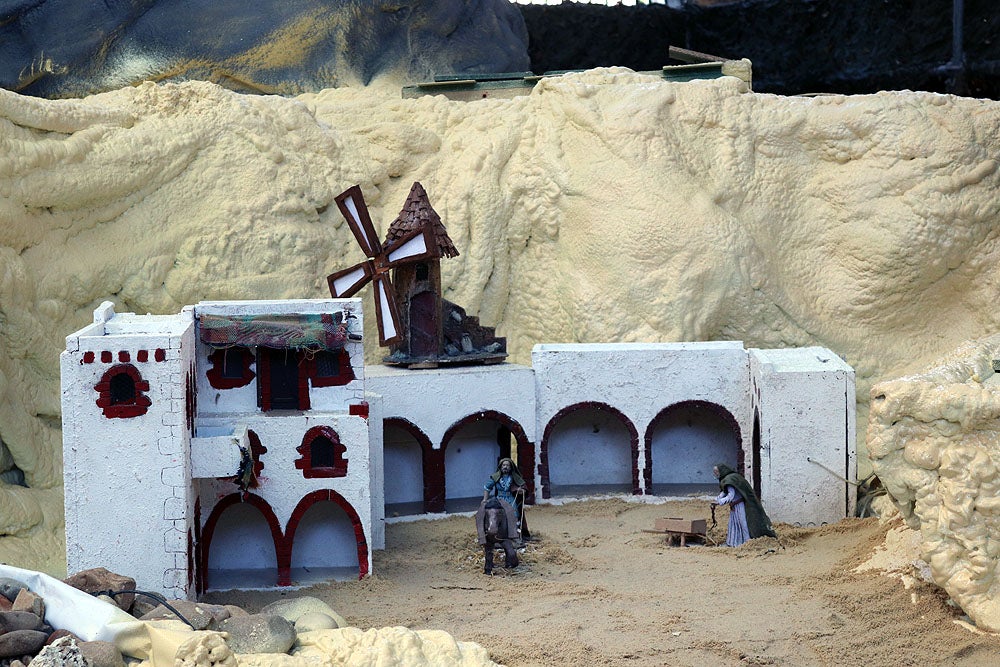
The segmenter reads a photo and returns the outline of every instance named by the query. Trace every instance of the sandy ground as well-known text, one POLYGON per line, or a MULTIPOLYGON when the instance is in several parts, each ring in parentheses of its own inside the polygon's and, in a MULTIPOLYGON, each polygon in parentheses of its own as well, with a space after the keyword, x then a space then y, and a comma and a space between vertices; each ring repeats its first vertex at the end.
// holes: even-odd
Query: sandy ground
MULTIPOLYGON (((1000 650, 1000 637, 976 633, 954 622, 963 616, 937 587, 919 582, 906 591, 899 580, 871 572, 853 572, 883 541, 888 526, 873 519, 847 521, 816 529, 777 525, 781 542, 765 537, 734 549, 703 546, 669 547, 660 535, 645 533, 658 517, 708 518, 707 502, 687 501, 653 505, 606 498, 557 506, 528 507, 529 523, 537 540, 525 546, 520 567, 484 575, 471 517, 460 517, 387 525, 387 550, 375 553, 374 575, 363 581, 328 584, 292 591, 210 593, 206 601, 233 603, 254 610, 282 596, 311 595, 324 599, 359 628, 402 625, 415 629, 444 629, 460 639, 485 645, 494 660, 507 665, 904 665, 993 665, 1000 650)), ((723 538, 727 511, 720 507, 714 537, 723 538)))

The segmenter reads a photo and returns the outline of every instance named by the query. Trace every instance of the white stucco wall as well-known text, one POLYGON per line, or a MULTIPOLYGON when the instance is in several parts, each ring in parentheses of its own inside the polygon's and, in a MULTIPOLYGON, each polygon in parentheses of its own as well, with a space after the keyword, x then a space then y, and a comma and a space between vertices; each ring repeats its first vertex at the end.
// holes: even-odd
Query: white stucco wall
MULTIPOLYGON (((639 441, 638 469, 645 470, 644 438, 651 421, 665 408, 686 401, 706 401, 722 407, 732 415, 739 427, 745 451, 752 422, 750 410, 748 358, 741 342, 735 341, 685 343, 546 344, 533 347, 532 360, 536 381, 537 413, 536 427, 540 439, 553 417, 561 410, 574 404, 592 402, 607 404, 624 414, 637 429, 639 441)), ((600 467, 603 461, 591 460, 589 468, 600 467)))
POLYGON ((383 429, 384 408, 381 396, 372 392, 365 392, 365 398, 369 407, 368 419, 370 484, 369 492, 371 524, 368 535, 370 548, 380 550, 385 548, 385 471, 383 447, 384 436, 383 429))
POLYGON ((193 530, 193 497, 190 485, 189 431, 185 417, 186 380, 194 359, 193 314, 189 308, 174 316, 139 316, 115 313, 105 304, 95 312, 95 323, 69 336, 60 359, 62 381, 67 569, 71 572, 98 566, 132 575, 140 587, 183 599, 193 592, 188 564, 188 532, 193 530), (122 352, 150 386, 145 395, 152 401, 145 414, 128 418, 108 418, 96 403, 99 394, 94 387, 109 368, 123 362, 122 352), (112 362, 102 361, 102 352, 111 352, 112 362), (163 360, 158 362, 156 350, 163 350, 163 360), (147 361, 139 361, 144 349, 147 361), (95 354, 88 363, 88 352, 95 354))
MULTIPOLYGON (((253 491, 270 505, 285 532, 295 507, 310 492, 330 489, 341 495, 359 517, 369 547, 366 568, 371 569, 371 550, 384 547, 382 479, 373 482, 372 461, 381 476, 381 401, 370 394, 369 415, 376 427, 371 433, 368 419, 348 413, 349 407, 365 401, 363 351, 360 339, 347 342, 356 379, 343 387, 310 388, 311 410, 262 413, 256 404, 256 382, 231 390, 214 390, 207 381, 209 347, 196 340, 196 312, 231 315, 328 313, 345 309, 357 312, 350 330, 362 331, 359 300, 320 300, 301 301, 205 302, 173 316, 116 314, 109 303, 95 311, 95 323, 68 337, 61 360, 66 474, 67 557, 69 571, 101 566, 133 574, 141 586, 177 598, 194 594, 188 554, 188 532, 194 532, 194 497, 199 492, 203 522, 220 499, 238 490, 233 482, 216 479, 234 474, 239 462, 239 445, 247 446, 247 429, 253 430, 267 449, 259 488, 253 491), (109 419, 95 402, 99 395, 94 387, 109 368, 128 360, 149 384, 150 405, 143 416, 109 419), (320 424, 335 429, 346 449, 347 475, 339 478, 305 478, 295 464, 305 431, 320 424), (198 389, 195 450, 186 418, 187 382, 198 389), (111 353, 111 361, 105 361, 102 352, 111 353)), ((293 564, 317 565, 324 551, 315 547, 323 537, 323 523, 311 520, 317 516, 345 516, 330 529, 352 525, 343 510, 326 505, 303 515, 303 534, 296 533, 293 564)), ((259 521, 246 524, 246 548, 212 556, 228 567, 271 567, 274 559, 273 540, 261 541, 259 521)), ((348 551, 331 549, 324 553, 336 555, 345 553, 357 563, 356 541, 351 528, 348 551)), ((220 532, 242 530, 226 518, 220 532)))
POLYGON ((387 366, 373 366, 368 368, 367 389, 383 396, 384 418, 396 417, 405 419, 418 426, 429 439, 435 448, 439 448, 446 431, 457 422, 480 411, 492 410, 507 415, 523 428, 528 441, 536 442, 535 422, 534 377, 531 368, 513 364, 498 364, 486 366, 443 367, 435 369, 414 370, 387 366))
POLYGON ((809 525, 833 522, 853 514, 855 501, 854 489, 843 480, 854 480, 856 475, 855 418, 855 374, 852 368, 828 349, 817 347, 791 349, 749 350, 754 387, 754 401, 760 415, 761 449, 761 499, 772 520, 809 525))

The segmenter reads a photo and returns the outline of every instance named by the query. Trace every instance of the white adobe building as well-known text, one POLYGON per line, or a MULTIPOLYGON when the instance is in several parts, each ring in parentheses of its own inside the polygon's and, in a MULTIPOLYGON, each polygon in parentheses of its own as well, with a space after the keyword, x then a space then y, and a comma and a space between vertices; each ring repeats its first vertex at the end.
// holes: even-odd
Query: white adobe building
POLYGON ((116 314, 108 301, 95 311, 94 323, 68 337, 61 364, 68 571, 98 566, 135 574, 136 580, 169 596, 188 597, 203 589, 210 575, 214 586, 291 584, 293 569, 308 569, 335 576, 347 567, 358 577, 370 571, 372 550, 384 548, 382 474, 381 423, 378 397, 365 395, 363 354, 361 308, 357 299, 305 301, 204 302, 172 316, 116 314), (240 472, 246 476, 242 490, 233 480, 240 472), (261 570, 271 573, 270 580, 258 580, 261 570))
POLYGON ((499 456, 514 456, 530 487, 529 502, 610 492, 650 495, 716 494, 712 465, 724 461, 747 474, 773 520, 816 525, 852 515, 855 497, 845 480, 856 476, 854 370, 827 349, 748 350, 739 342, 537 345, 530 367, 508 364, 415 370, 363 365, 361 300, 355 298, 289 301, 204 302, 171 316, 116 314, 110 302, 95 310, 94 323, 69 336, 61 358, 68 570, 101 566, 133 575, 141 585, 174 597, 192 597, 206 588, 255 587, 370 573, 372 550, 384 548, 385 516, 475 508, 499 456))

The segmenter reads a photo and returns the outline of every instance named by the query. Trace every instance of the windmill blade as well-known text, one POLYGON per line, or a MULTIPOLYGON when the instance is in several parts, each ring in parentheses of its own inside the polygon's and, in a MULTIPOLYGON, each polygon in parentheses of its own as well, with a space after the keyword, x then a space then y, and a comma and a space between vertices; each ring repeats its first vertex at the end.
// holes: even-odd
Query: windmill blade
POLYGON ((432 257, 437 256, 437 248, 431 230, 425 226, 406 234, 390 247, 386 249, 387 266, 394 266, 400 263, 418 261, 432 257))
POLYGON ((329 275, 327 279, 331 294, 335 298, 344 298, 352 296, 371 280, 374 273, 373 263, 369 260, 329 275))
POLYGON ((338 207, 350 226, 351 230, 366 256, 371 257, 381 254, 382 247, 371 220, 360 186, 355 185, 339 195, 335 199, 338 207))
POLYGON ((400 331, 400 320, 392 286, 386 274, 381 273, 374 276, 374 299, 375 297, 377 327, 381 346, 390 346, 402 342, 402 335, 400 331))

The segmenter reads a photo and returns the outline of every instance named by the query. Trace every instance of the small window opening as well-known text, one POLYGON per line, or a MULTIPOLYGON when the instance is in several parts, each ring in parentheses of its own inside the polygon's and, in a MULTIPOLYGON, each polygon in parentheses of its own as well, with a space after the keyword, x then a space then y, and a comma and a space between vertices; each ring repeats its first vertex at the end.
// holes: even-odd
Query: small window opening
POLYGON ((428 280, 429 276, 429 268, 428 264, 422 262, 415 265, 415 274, 416 280, 421 281, 428 280))
POLYGON ((340 373, 340 369, 339 356, 328 351, 322 351, 315 354, 316 376, 322 378, 337 377, 340 373))
POLYGON ((334 444, 331 440, 324 436, 319 436, 310 442, 310 463, 312 468, 333 468, 336 464, 336 454, 334 444))
POLYGON ((243 378, 245 365, 243 351, 238 349, 232 352, 228 349, 223 351, 223 360, 221 377, 229 379, 239 379, 243 378))
POLYGON ((129 404, 135 402, 136 396, 136 388, 134 379, 126 373, 119 373, 111 378, 109 382, 110 404, 115 405, 129 404))
POLYGON ((304 478, 335 478, 347 476, 348 462, 345 458, 346 448, 341 442, 339 435, 331 428, 327 426, 318 426, 308 430, 304 436, 302 443, 295 450, 301 455, 294 463, 295 468, 301 470, 304 478))

